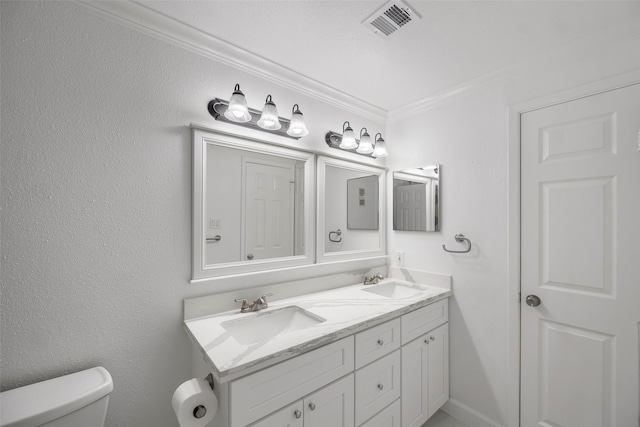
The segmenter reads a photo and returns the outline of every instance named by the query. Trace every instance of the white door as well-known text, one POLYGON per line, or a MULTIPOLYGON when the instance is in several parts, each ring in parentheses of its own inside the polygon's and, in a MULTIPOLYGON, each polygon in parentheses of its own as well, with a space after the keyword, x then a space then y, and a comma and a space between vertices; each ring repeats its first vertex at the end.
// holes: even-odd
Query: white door
POLYGON ((526 113, 521 116, 521 276, 521 423, 522 427, 543 426, 566 427, 630 427, 639 425, 639 410, 640 230, 640 84, 631 86, 526 113))
POLYGON ((245 192, 244 209, 245 235, 244 257, 248 260, 254 260, 292 256, 294 249, 293 237, 294 231, 294 165, 286 165, 268 164, 256 161, 247 161, 244 165, 245 192))
POLYGON ((394 205, 396 210, 395 213, 396 229, 410 231, 427 231, 426 219, 428 215, 426 211, 427 207, 427 185, 423 183, 418 184, 413 184, 397 186, 394 189, 394 195, 396 199, 394 205))

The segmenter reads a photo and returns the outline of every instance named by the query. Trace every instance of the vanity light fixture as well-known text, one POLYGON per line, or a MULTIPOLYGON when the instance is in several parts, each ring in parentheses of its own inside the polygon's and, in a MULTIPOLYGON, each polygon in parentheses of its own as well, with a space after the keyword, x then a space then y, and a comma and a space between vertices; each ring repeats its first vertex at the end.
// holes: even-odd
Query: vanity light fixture
POLYGON ((348 121, 343 123, 343 135, 332 131, 327 132, 325 136, 325 141, 328 146, 332 148, 340 149, 370 157, 378 158, 387 157, 388 153, 386 147, 386 143, 382 137, 381 133, 377 133, 375 139, 375 146, 372 142, 366 128, 361 128, 361 140, 355 139, 355 135, 348 121), (349 141, 353 136, 353 142, 349 141))
POLYGON ((293 137, 297 137, 308 136, 309 132, 306 127, 303 115, 299 108, 298 104, 294 104, 292 108, 292 116, 290 124, 286 134, 293 137))
POLYGON ((388 153, 386 148, 386 144, 383 138, 382 137, 381 133, 377 133, 374 139, 375 139, 375 143, 374 148, 372 155, 374 157, 378 158, 383 157, 387 157, 388 153))
POLYGON ((278 118, 278 112, 275 104, 272 100, 272 96, 268 95, 260 118, 257 123, 257 125, 264 129, 269 130, 277 130, 281 128, 281 124, 278 118))
POLYGON ((292 116, 291 120, 279 117, 276 106, 272 99, 271 95, 268 95, 262 112, 247 107, 246 99, 240 88, 239 84, 236 84, 231 99, 226 101, 219 98, 215 98, 208 103, 208 112, 217 120, 261 131, 267 131, 282 136, 297 139, 310 134, 305 124, 302 112, 299 109, 298 103, 292 107, 292 116))
POLYGON ((248 110, 246 99, 243 93, 240 89, 240 85, 236 83, 233 93, 231 97, 226 111, 224 115, 228 120, 239 123, 245 123, 250 121, 252 117, 248 110))
POLYGON ((357 153, 364 154, 369 154, 374 151, 370 136, 368 133, 366 128, 362 128, 360 132, 360 141, 356 150, 357 153))
POLYGON ((347 150, 354 149, 358 147, 358 143, 356 141, 355 134, 348 121, 345 121, 343 125, 343 133, 339 148, 347 150))

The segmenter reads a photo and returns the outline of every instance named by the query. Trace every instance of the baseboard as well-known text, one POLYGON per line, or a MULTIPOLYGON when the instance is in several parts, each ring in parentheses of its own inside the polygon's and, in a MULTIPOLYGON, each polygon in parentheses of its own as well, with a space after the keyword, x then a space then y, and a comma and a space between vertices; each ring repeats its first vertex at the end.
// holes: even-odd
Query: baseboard
POLYGON ((441 409, 448 414, 465 424, 471 427, 504 427, 475 410, 454 399, 449 399, 441 409))

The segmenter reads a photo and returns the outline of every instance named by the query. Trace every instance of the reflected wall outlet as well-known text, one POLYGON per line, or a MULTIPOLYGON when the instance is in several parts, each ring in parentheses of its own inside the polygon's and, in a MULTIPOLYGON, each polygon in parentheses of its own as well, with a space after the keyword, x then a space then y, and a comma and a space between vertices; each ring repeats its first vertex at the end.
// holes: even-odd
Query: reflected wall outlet
POLYGON ((404 267, 404 252, 402 251, 397 251, 396 253, 396 257, 395 258, 396 260, 395 264, 399 267, 404 267))

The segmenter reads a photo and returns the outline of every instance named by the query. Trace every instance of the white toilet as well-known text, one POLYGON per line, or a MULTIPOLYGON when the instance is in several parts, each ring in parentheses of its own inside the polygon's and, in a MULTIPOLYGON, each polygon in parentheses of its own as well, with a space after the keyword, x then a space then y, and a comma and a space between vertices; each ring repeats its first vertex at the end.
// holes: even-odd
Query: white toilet
POLYGON ((112 377, 104 367, 96 367, 90 369, 10 390, 0 393, 0 427, 103 427, 107 410, 109 394, 113 389, 112 377))

